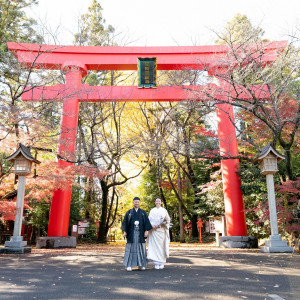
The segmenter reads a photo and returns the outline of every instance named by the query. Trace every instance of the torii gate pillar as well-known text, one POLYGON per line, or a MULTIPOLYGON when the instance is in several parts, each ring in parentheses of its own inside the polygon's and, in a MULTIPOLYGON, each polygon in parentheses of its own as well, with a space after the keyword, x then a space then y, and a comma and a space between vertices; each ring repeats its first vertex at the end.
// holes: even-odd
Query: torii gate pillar
MULTIPOLYGON (((218 125, 218 132, 220 155, 226 159, 221 159, 221 164, 223 188, 226 222, 227 236, 246 236, 247 232, 246 221, 244 209, 243 195, 240 187, 241 183, 239 172, 240 170, 239 161, 236 157, 238 156, 238 152, 236 132, 234 124, 234 118, 233 107, 230 103, 232 99, 226 95, 222 95, 224 103, 218 104, 216 109, 218 125)), ((230 90, 231 88, 229 84, 223 80, 218 80, 222 90, 230 95, 230 90)), ((223 73, 227 70, 219 70, 223 73)))
POLYGON ((241 182, 239 174, 239 160, 236 158, 229 158, 238 156, 237 142, 235 129, 233 124, 234 118, 232 105, 228 104, 218 104, 217 107, 218 129, 219 144, 220 150, 220 155, 224 157, 228 157, 228 159, 222 159, 221 164, 223 188, 227 235, 230 236, 246 236, 247 234, 246 222, 244 208, 243 197, 241 189, 241 182))
MULTIPOLYGON (((61 127, 58 150, 59 157, 63 159, 58 159, 58 163, 62 166, 66 167, 72 165, 71 161, 75 161, 75 152, 79 105, 79 97, 78 93, 74 93, 74 95, 64 100, 63 105, 62 112, 61 127)), ((53 194, 49 219, 48 234, 49 237, 68 237, 68 230, 72 189, 72 182, 66 182, 65 188, 55 190, 53 194)), ((80 87, 82 78, 87 74, 87 70, 86 66, 79 63, 70 62, 72 63, 64 63, 63 70, 66 74, 66 85, 71 95, 73 90, 80 87)))
POLYGON ((220 247, 231 248, 258 248, 257 239, 253 237, 247 236, 246 218, 245 215, 243 197, 241 189, 241 182, 239 173, 240 169, 239 161, 236 157, 238 156, 238 152, 236 132, 234 124, 234 119, 233 106, 230 104, 231 98, 227 96, 230 95, 230 85, 222 80, 218 80, 223 91, 228 93, 228 95, 223 95, 222 97, 225 103, 219 103, 216 110, 218 125, 218 132, 220 155, 224 157, 221 161, 222 180, 223 186, 224 201, 226 225, 227 236, 221 236, 218 242, 220 247))

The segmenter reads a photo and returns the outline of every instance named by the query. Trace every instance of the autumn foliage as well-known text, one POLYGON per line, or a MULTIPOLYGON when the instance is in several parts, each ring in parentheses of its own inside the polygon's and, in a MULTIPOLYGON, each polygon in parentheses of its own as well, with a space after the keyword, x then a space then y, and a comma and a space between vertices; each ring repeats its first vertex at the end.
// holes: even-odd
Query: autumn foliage
MULTIPOLYGON (((103 178, 104 175, 109 173, 105 170, 99 170, 99 169, 87 164, 78 166, 70 164, 68 167, 62 166, 57 162, 48 160, 44 160, 40 165, 34 166, 35 172, 34 170, 35 175, 26 176, 26 187, 25 202, 24 209, 31 209, 30 203, 32 200, 39 201, 50 201, 53 193, 54 189, 66 189, 69 185, 73 183, 74 177, 76 175, 88 178, 103 178)), ((14 220, 14 213, 16 201, 17 182, 15 185, 14 182, 15 174, 11 173, 4 178, 0 185, 0 215, 2 220, 14 220)))

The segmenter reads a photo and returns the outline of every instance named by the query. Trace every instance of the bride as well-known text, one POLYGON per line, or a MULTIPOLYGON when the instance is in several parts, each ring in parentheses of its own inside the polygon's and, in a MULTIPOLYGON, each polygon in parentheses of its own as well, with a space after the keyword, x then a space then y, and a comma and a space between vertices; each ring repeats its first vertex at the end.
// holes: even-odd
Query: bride
POLYGON ((170 241, 169 232, 170 218, 168 213, 166 209, 160 206, 162 203, 160 198, 156 198, 155 203, 156 207, 151 210, 149 215, 149 219, 153 229, 149 231, 149 235, 147 240, 148 248, 148 252, 147 259, 155 264, 155 269, 163 269, 166 262, 166 260, 169 256, 169 245, 170 241))

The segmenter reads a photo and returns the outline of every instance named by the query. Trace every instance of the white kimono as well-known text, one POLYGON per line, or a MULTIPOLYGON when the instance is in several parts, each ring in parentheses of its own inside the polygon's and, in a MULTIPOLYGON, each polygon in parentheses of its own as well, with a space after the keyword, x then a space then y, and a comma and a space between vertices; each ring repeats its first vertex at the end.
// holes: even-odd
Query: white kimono
POLYGON ((152 226, 161 226, 155 230, 153 229, 149 231, 149 235, 147 240, 148 248, 148 252, 147 259, 155 263, 159 263, 164 264, 169 256, 169 245, 170 241, 169 232, 170 217, 166 209, 162 207, 158 208, 155 207, 150 211, 149 218, 152 226))

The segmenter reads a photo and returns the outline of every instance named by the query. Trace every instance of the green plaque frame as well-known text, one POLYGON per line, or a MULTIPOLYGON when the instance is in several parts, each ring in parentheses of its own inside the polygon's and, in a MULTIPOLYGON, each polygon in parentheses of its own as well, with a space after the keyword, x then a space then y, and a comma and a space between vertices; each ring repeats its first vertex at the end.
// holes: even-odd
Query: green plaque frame
POLYGON ((156 58, 138 58, 138 88, 156 88, 157 86, 156 82, 157 74, 157 69, 156 58))

